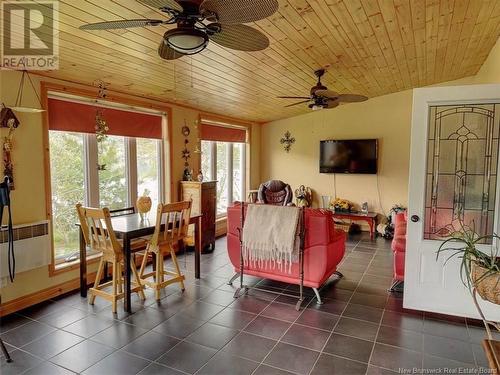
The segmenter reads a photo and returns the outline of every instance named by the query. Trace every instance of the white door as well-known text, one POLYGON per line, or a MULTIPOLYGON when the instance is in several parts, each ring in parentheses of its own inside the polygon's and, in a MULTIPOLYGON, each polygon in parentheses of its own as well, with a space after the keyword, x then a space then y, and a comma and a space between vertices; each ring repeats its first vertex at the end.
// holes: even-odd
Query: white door
MULTIPOLYGON (((500 118, 500 85, 470 85, 415 89, 413 93, 413 111, 412 118, 407 247, 405 261, 404 307, 453 315, 479 318, 470 293, 461 280, 459 266, 460 260, 456 258, 445 264, 446 255, 436 259, 436 251, 442 242, 443 227, 462 220, 466 224, 474 223, 477 231, 484 234, 499 233, 500 181, 498 181, 500 118)), ((481 305, 488 319, 500 320, 500 306, 482 301, 481 305)), ((484 244, 481 249, 489 252, 492 245, 484 244)))

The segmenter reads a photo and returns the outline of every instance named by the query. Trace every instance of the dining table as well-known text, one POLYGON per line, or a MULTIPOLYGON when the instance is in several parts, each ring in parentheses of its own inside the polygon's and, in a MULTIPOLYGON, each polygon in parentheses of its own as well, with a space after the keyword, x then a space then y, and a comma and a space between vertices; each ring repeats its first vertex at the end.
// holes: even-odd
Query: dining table
MULTIPOLYGON (((132 263, 131 265, 132 251, 131 244, 132 240, 152 235, 154 233, 156 221, 156 212, 150 212, 148 218, 143 219, 139 213, 116 216, 111 218, 111 224, 116 237, 122 241, 123 247, 125 265, 124 290, 125 294, 124 299, 124 311, 130 313, 131 311, 131 287, 132 263)), ((76 223, 79 227, 80 272, 80 294, 83 298, 87 296, 87 247, 80 224, 76 223)), ((201 222, 202 214, 190 216, 189 224, 194 224, 195 270, 195 278, 200 279, 201 239, 201 222)), ((164 221, 162 224, 162 231, 165 227, 164 221)))

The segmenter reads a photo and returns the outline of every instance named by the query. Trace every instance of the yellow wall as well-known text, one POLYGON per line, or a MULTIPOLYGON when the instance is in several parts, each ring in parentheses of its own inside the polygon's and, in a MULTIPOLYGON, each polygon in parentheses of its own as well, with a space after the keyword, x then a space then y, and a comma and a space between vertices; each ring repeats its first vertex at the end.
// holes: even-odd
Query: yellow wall
MULTIPOLYGON (((15 183, 16 187, 11 196, 14 223, 19 224, 32 222, 46 219, 44 177, 42 114, 29 114, 17 113, 21 124, 14 134, 14 145, 13 158, 15 183)), ((14 284, 2 285, 1 291, 2 303, 76 278, 79 274, 75 271, 64 273, 50 278, 47 267, 42 267, 37 269, 17 274, 14 284)), ((191 129, 189 149, 193 151, 197 137, 194 127, 194 121, 198 118, 199 112, 195 110, 163 103, 153 102, 172 107, 172 134, 170 138, 173 149, 173 158, 171 164, 173 175, 174 200, 178 195, 178 182, 182 177, 184 165, 184 161, 181 157, 181 151, 184 146, 184 138, 180 131, 185 119, 191 129)), ((15 102, 19 81, 21 76, 20 72, 6 71, 0 71, 0 102, 13 106, 15 102)), ((252 128, 252 135, 250 149, 250 188, 255 188, 260 182, 259 157, 260 125, 254 124, 252 128)), ((38 106, 36 96, 27 83, 23 95, 23 105, 38 106)), ((31 75, 35 85, 38 91, 41 80, 68 86, 68 83, 31 75)), ((191 153, 190 164, 197 174, 199 164, 199 155, 191 153)), ((1 135, 5 136, 6 130, 2 129, 1 135)), ((92 266, 89 271, 93 271, 92 266)))
MULTIPOLYGON (((287 182, 295 189, 302 184, 309 186, 314 190, 315 205, 320 205, 321 195, 334 195, 334 176, 330 174, 319 174, 319 141, 324 139, 379 138, 379 175, 336 175, 336 195, 350 200, 358 204, 364 201, 368 201, 370 210, 387 213, 391 206, 398 203, 407 204, 410 136, 412 101, 412 90, 400 92, 373 98, 365 102, 343 105, 334 109, 320 111, 264 124, 261 130, 261 175, 263 180, 280 179, 287 182), (279 140, 288 129, 296 140, 290 152, 286 154, 279 140), (378 197, 377 178, 380 189, 380 202, 378 197)), ((448 85, 500 82, 500 39, 476 76, 441 84, 448 85)))

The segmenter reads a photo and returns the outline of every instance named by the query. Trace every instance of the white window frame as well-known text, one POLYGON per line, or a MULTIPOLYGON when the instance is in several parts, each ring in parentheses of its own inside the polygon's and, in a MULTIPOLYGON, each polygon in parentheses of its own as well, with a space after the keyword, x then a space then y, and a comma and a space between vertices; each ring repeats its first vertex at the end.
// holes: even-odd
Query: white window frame
MULTIPOLYGON (((74 132, 83 136, 84 161, 85 205, 93 207, 100 207, 99 182, 99 174, 97 169, 98 159, 98 146, 95 134, 74 132)), ((138 196, 137 152, 136 138, 130 137, 124 137, 126 172, 126 180, 128 193, 126 207, 134 206, 138 196)), ((164 150, 164 143, 163 139, 155 139, 156 143, 158 174, 158 200, 163 203, 164 199, 165 183, 164 180, 164 160, 163 156, 164 150)), ((78 260, 67 256, 54 257, 54 265, 59 267, 67 263, 72 263, 78 260)), ((49 130, 49 134, 57 131, 59 130, 49 130)), ((55 251, 55 245, 53 241, 52 245, 55 251)), ((75 248, 75 253, 79 250, 75 248)))

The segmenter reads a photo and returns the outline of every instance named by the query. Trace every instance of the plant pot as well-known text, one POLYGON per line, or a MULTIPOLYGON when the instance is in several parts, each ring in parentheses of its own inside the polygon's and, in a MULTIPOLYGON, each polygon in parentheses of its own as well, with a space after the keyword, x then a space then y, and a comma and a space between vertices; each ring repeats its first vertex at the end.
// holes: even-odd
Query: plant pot
POLYGON ((488 270, 474 263, 471 270, 471 278, 478 293, 482 299, 490 302, 496 304, 500 305, 500 273, 494 273, 482 278, 482 276, 489 271, 488 270))

